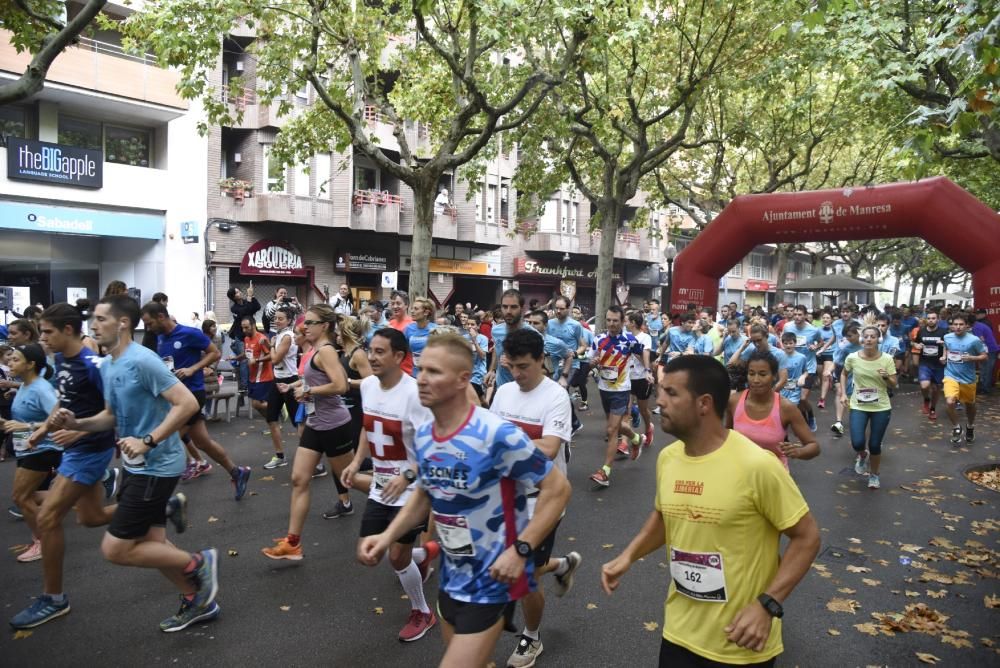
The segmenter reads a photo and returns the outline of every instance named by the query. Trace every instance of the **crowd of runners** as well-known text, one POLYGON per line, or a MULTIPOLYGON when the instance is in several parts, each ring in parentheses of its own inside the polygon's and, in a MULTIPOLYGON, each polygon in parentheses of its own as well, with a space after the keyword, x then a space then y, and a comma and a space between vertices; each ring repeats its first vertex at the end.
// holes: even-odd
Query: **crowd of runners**
POLYGON ((338 492, 324 519, 353 515, 352 491, 367 494, 355 554, 368 567, 387 560, 411 607, 397 639, 412 643, 439 625, 445 645, 441 666, 486 666, 519 601, 524 622, 506 665, 532 667, 544 651, 540 631, 548 590, 560 598, 569 592, 583 557, 573 550, 557 557, 556 534, 572 489, 608 489, 614 466, 638 461, 659 440, 654 508, 629 547, 602 567, 602 587, 613 593, 633 562, 666 545, 672 586, 667 601, 659 665, 772 664, 781 651, 782 603, 805 574, 819 550, 819 530, 788 469, 788 459, 810 460, 821 453, 814 433, 822 426, 851 440, 856 471, 873 491, 881 486, 883 441, 892 415, 892 397, 901 382, 919 383, 927 420, 936 420, 942 394, 954 445, 975 443, 976 396, 994 390, 998 345, 986 314, 947 309, 778 306, 772 313, 725 304, 716 312, 690 306, 667 318, 655 299, 638 308, 612 305, 604 315, 604 331, 594 332, 580 308, 564 297, 527 307, 518 290, 507 290, 494 310, 456 304, 451 310, 395 290, 387 303, 355 303, 348 285, 324 302, 304 306, 281 288, 263 306, 250 287, 230 289, 229 335, 222 340, 213 317, 195 327, 176 322, 162 293, 141 306, 114 284, 100 301, 33 308, 2 331, 3 455, 17 459, 10 514, 23 519, 30 546, 15 557, 20 563, 41 562, 41 594, 9 621, 13 629, 31 629, 71 611, 63 580, 63 520, 72 509, 85 527, 106 526, 100 552, 112 564, 157 569, 178 589, 180 608, 158 626, 168 633, 219 617, 217 552, 214 548, 186 551, 166 532, 184 533, 188 499, 176 486, 219 466, 228 474, 237 503, 247 493, 253 462, 236 462, 210 434, 205 422, 221 362, 233 368, 240 399, 265 419, 273 450, 263 469, 291 468, 287 532, 261 549, 261 559, 304 560, 303 531, 311 504, 310 481, 331 474, 338 492), (591 411, 590 383, 595 383, 605 420, 604 464, 590 475, 571 466, 574 436, 584 427, 577 413, 591 411), (298 427, 294 457, 286 456, 285 421, 298 427), (424 588, 437 568, 437 601, 424 588), (779 536, 789 538, 779 561, 779 536))

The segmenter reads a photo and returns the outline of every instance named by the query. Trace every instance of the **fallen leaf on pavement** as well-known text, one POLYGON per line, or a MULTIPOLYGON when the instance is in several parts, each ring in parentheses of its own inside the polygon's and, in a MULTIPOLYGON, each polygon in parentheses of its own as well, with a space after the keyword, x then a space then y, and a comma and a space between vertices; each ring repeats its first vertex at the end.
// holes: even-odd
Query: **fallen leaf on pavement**
POLYGON ((850 588, 844 587, 837 589, 838 592, 846 594, 855 594, 856 590, 850 588))
POLYGON ((905 591, 905 596, 910 597, 916 597, 920 596, 919 592, 908 590, 905 591))
POLYGON ((275 480, 273 475, 269 475, 267 476, 263 476, 258 480, 265 481, 271 481, 275 480))
POLYGON ((988 595, 984 597, 984 605, 988 608, 1000 608, 1000 596, 994 595, 988 595))
POLYGON ((654 622, 650 621, 652 622, 644 622, 644 628, 648 631, 655 631, 659 626, 658 622, 654 622))
POLYGON ((589 610, 597 609, 599 607, 594 603, 587 603, 586 608, 589 610))
POLYGON ((855 624, 854 627, 860 632, 874 637, 879 635, 877 626, 873 623, 867 623, 855 624))
POLYGON ((947 595, 947 590, 943 589, 937 591, 927 590, 927 595, 932 598, 939 599, 943 598, 947 595))
POLYGON ((381 607, 374 607, 373 612, 377 615, 383 615, 385 610, 381 607))
POLYGON ((859 544, 863 542, 860 539, 851 537, 852 538, 848 538, 848 541, 855 544, 859 544))
POLYGON ((207 521, 210 523, 218 522, 219 521, 217 517, 213 516, 210 516, 207 521))
POLYGON ((942 635, 941 640, 944 643, 952 645, 957 648, 964 648, 962 647, 972 648, 973 646, 971 642, 963 638, 958 638, 951 635, 942 635))
POLYGON ((238 551, 234 549, 229 549, 228 551, 228 555, 232 557, 238 556, 238 551))
POLYGON ((841 635, 841 632, 835 629, 828 629, 827 633, 832 636, 837 636, 841 635))
POLYGON ((614 547, 614 544, 610 544, 611 543, 607 544, 604 544, 603 543, 602 548, 607 549, 614 547))
POLYGON ((30 637, 33 633, 33 631, 27 630, 19 630, 14 633, 13 637, 15 640, 24 639, 30 637))
POLYGON ((991 648, 995 646, 995 642, 991 638, 987 637, 983 637, 979 639, 983 646, 991 648))
POLYGON ((881 581, 868 578, 863 578, 862 581, 866 585, 875 587, 880 585, 881 581))
POLYGON ((902 551, 912 553, 919 553, 923 548, 920 546, 912 544, 903 544, 900 548, 902 551))
POLYGON ((929 664, 937 664, 940 660, 939 658, 931 654, 927 653, 916 652, 915 655, 921 662, 929 664))
POLYGON ((847 565, 846 570, 853 573, 870 573, 871 569, 870 568, 852 565, 847 565))
POLYGON ((852 614, 856 614, 855 611, 857 608, 861 607, 860 603, 852 599, 848 599, 836 597, 827 602, 826 607, 829 611, 838 612, 843 612, 852 614))
POLYGON ((287 605, 281 605, 283 606, 279 606, 281 611, 286 612, 288 612, 289 611, 291 606, 287 605))
POLYGON ((880 539, 875 541, 877 544, 889 546, 892 545, 891 541, 883 540, 880 539))

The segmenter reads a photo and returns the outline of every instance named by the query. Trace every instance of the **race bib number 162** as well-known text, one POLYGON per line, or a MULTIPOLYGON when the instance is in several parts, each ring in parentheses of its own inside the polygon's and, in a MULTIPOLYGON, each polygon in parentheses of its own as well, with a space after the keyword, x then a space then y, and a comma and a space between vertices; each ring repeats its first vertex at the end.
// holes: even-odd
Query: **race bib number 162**
POLYGON ((699 553, 677 550, 672 548, 670 552, 670 569, 676 590, 687 597, 701 601, 726 603, 727 599, 725 576, 721 553, 699 553))

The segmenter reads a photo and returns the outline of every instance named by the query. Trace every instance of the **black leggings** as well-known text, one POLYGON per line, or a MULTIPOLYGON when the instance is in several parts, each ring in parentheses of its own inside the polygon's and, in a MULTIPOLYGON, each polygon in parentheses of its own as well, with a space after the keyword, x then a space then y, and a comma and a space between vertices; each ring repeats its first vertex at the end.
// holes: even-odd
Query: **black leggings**
POLYGON ((571 381, 570 385, 579 389, 582 402, 588 402, 588 388, 587 390, 590 368, 590 363, 582 361, 579 368, 576 371, 571 381))

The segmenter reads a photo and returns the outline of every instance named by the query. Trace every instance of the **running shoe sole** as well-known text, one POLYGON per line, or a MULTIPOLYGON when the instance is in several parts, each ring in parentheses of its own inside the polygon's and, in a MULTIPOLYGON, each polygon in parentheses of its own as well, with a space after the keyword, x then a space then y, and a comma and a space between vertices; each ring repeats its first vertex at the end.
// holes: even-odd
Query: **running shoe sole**
POLYGON ((221 612, 221 608, 217 603, 213 602, 205 612, 189 620, 185 623, 176 627, 166 628, 161 627, 161 631, 167 633, 171 633, 184 630, 193 624, 201 622, 207 622, 218 618, 221 612))
POLYGON ((269 558, 276 560, 284 560, 299 561, 303 559, 303 555, 301 553, 296 555, 275 555, 265 552, 262 549, 262 553, 269 558))
POLYGON ((563 597, 571 590, 574 582, 574 574, 582 563, 582 557, 578 552, 574 551, 565 555, 569 565, 567 572, 561 576, 553 575, 558 585, 553 589, 557 597, 563 597))
POLYGON ((198 576, 199 589, 195 596, 194 604, 198 607, 209 607, 214 601, 218 592, 218 554, 216 548, 209 548, 201 552, 202 562, 196 571, 198 576), (203 594, 202 589, 205 585, 206 577, 209 579, 211 584, 206 595, 203 594))

